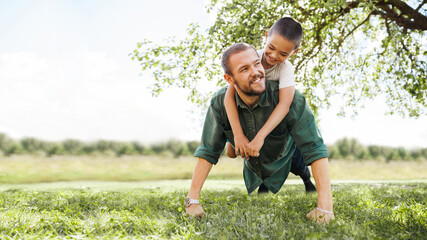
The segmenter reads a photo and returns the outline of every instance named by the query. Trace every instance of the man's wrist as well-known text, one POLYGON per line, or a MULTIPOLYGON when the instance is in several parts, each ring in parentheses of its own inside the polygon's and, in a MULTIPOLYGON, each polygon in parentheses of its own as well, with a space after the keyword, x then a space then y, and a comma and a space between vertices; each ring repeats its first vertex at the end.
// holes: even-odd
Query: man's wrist
POLYGON ((320 211, 321 212, 329 214, 333 214, 333 211, 329 211, 322 209, 318 207, 316 209, 320 211))
POLYGON ((193 189, 190 189, 190 190, 187 195, 187 198, 195 199, 199 199, 200 193, 201 192, 193 189))
POLYGON ((199 200, 197 199, 193 199, 188 197, 184 200, 184 204, 186 208, 190 206, 191 205, 196 204, 200 204, 199 200))
POLYGON ((333 212, 333 204, 331 203, 322 203, 324 204, 318 203, 317 206, 317 208, 331 212, 333 212))
POLYGON ((318 191, 318 196, 317 207, 324 210, 329 211, 333 211, 333 202, 332 197, 330 192, 325 194, 325 193, 319 186, 318 191))

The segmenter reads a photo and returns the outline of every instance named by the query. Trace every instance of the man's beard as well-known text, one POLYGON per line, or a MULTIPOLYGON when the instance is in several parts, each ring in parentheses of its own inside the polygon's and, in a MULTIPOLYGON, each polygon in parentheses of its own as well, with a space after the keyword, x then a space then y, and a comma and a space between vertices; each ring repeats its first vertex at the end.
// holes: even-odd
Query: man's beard
MULTIPOLYGON (((265 91, 265 87, 264 90, 260 91, 255 91, 251 89, 252 90, 248 91, 243 90, 237 81, 235 81, 235 84, 241 92, 248 96, 258 96, 262 95, 265 91)), ((253 81, 259 77, 259 78, 263 78, 265 76, 262 74, 260 74, 252 80, 250 82, 249 86, 251 85, 253 81)))

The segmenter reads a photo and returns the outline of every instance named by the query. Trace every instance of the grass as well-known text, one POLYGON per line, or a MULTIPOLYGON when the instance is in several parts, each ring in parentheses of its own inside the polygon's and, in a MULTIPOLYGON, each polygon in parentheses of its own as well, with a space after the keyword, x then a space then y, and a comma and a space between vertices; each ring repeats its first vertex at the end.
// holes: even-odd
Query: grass
MULTIPOLYGON (((139 181, 169 179, 191 179, 196 161, 195 157, 171 158, 153 156, 105 157, 99 156, 95 157, 83 156, 65 156, 51 157, 14 156, 9 158, 5 157, 0 158, 0 183, 25 183, 44 182, 67 181, 90 180, 113 181, 139 181)), ((235 160, 226 159, 212 170, 211 177, 216 178, 242 178, 242 172, 243 162, 235 160)))
MULTIPOLYGON (((0 157, 0 183, 31 183, 65 181, 97 180, 104 181, 142 181, 166 179, 191 179, 196 159, 192 157, 171 158, 152 156, 130 156, 120 157, 96 156, 92 157, 86 156, 65 156, 51 157, 14 156, 12 157, 0 157)), ((332 180, 343 180, 347 179, 358 180, 385 180, 389 179, 398 180, 427 179, 427 161, 419 162, 410 162, 398 161, 389 163, 374 161, 345 161, 337 160, 330 163, 332 180)), ((213 167, 209 176, 213 179, 242 179, 242 173, 243 163, 241 158, 231 159, 224 157, 213 167)), ((291 179, 295 177, 291 173, 291 179)))
POLYGON ((306 195, 300 179, 291 176, 277 195, 247 195, 242 178, 242 160, 223 158, 212 170, 202 192, 201 200, 207 215, 201 219, 184 216, 183 200, 188 190, 196 159, 192 157, 179 158, 151 157, 75 157, 65 156, 49 158, 45 157, 15 156, 13 157, 0 157, 0 239, 211 239, 424 239, 427 234, 427 162, 386 162, 364 161, 360 162, 334 161, 330 163, 335 212, 337 219, 327 226, 319 226, 305 219, 305 215, 316 206, 316 195, 306 195))
POLYGON ((387 180, 391 179, 396 180, 423 179, 427 179, 427 161, 415 162, 417 161, 399 161, 383 162, 371 160, 363 161, 350 161, 334 160, 330 162, 331 178, 337 180, 387 180))
MULTIPOLYGON (((3 188, 0 197, 0 239, 38 239, 42 238, 83 239, 241 239, 423 239, 427 234, 427 183, 375 183, 369 184, 347 183, 333 184, 334 208, 337 219, 327 226, 316 225, 305 219, 305 215, 316 205, 316 194, 306 195, 301 184, 286 185, 277 195, 270 194, 262 195, 253 194, 248 196, 243 186, 234 186, 222 189, 214 184, 202 191, 201 200, 207 215, 201 219, 184 216, 183 200, 186 193, 187 182, 178 181, 177 186, 170 186, 169 191, 164 191, 160 188, 149 188, 133 183, 127 188, 94 187, 67 188, 59 183, 58 188, 26 190, 22 188, 3 188)), ((211 181, 226 184, 226 181, 207 180, 207 184, 211 181)), ((175 183, 169 180, 166 185, 175 183)))

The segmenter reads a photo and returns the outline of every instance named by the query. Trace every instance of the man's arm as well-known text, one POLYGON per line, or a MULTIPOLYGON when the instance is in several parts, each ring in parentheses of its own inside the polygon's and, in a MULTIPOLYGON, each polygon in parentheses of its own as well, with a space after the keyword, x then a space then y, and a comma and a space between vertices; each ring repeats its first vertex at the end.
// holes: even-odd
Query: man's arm
POLYGON ((318 207, 325 210, 329 211, 333 211, 332 203, 332 199, 330 179, 330 174, 328 158, 322 158, 312 163, 311 166, 312 171, 318 190, 318 207))
POLYGON ((287 117, 287 122, 291 135, 302 154, 306 165, 311 165, 314 179, 315 179, 318 190, 318 207, 306 215, 310 219, 320 223, 327 223, 334 218, 332 211, 332 199, 330 181, 330 176, 328 158, 328 150, 325 144, 315 121, 314 115, 309 108, 305 98, 300 93, 296 91, 293 103, 287 117))
POLYGON ((318 223, 328 223, 335 218, 333 212, 333 207, 331 190, 330 177, 329 165, 328 158, 323 158, 315 161, 311 164, 312 173, 315 180, 318 191, 318 197, 317 208, 313 209, 310 213, 307 214, 307 218, 314 221, 318 223))
MULTIPOLYGON (((226 143, 226 139, 224 127, 225 115, 227 114, 222 114, 224 109, 223 104, 223 96, 225 89, 223 89, 212 98, 211 103, 207 111, 201 139, 201 144, 197 149, 194 156, 198 158, 193 174, 191 186, 188 195, 189 198, 194 199, 198 199, 204 183, 212 167, 212 165, 217 163, 221 153, 224 149, 226 143)), ((204 212, 200 204, 192 204, 186 208, 186 213, 193 216, 197 216, 201 217, 204 213, 204 212)))
MULTIPOLYGON (((199 199, 199 196, 204 183, 211 169, 213 164, 202 158, 198 158, 198 162, 197 162, 194 170, 193 175, 191 186, 189 192, 187 196, 188 197, 192 199, 199 199)), ((190 206, 186 208, 186 213, 192 216, 196 216, 201 217, 204 213, 204 211, 200 204, 191 204, 190 206)))

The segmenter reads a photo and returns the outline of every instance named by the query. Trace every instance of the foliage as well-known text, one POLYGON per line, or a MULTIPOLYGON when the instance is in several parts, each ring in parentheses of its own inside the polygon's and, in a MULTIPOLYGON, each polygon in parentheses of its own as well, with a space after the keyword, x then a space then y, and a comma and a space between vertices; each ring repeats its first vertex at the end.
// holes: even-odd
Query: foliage
POLYGON ((14 154, 24 154, 25 152, 25 151, 19 142, 10 142, 7 147, 8 148, 3 149, 3 151, 6 156, 10 156, 14 154))
POLYGON ((68 153, 72 155, 78 155, 83 153, 83 149, 85 144, 84 143, 77 140, 69 139, 67 141, 66 139, 63 143, 64 150, 68 153))
POLYGON ((150 148, 150 147, 144 145, 138 142, 132 142, 133 147, 137 153, 137 154, 144 155, 148 155, 152 154, 152 152, 150 148))
POLYGON ((341 114, 352 112, 363 106, 364 101, 381 94, 386 95, 389 114, 397 113, 405 116, 416 117, 427 113, 427 52, 426 37, 427 22, 425 0, 359 0, 353 1, 337 0, 317 1, 313 0, 301 1, 288 0, 284 1, 274 0, 263 1, 255 0, 211 0, 207 7, 209 13, 216 16, 215 21, 208 29, 201 29, 195 22, 188 27, 186 39, 180 40, 172 37, 163 45, 146 40, 137 44, 137 48, 131 53, 132 59, 139 61, 143 71, 151 73, 155 81, 152 87, 153 95, 158 95, 164 88, 172 86, 189 89, 189 99, 197 103, 204 103, 212 93, 201 90, 201 82, 212 81, 218 85, 224 85, 219 62, 221 54, 227 46, 237 42, 246 42, 262 49, 264 33, 276 20, 285 15, 291 15, 303 25, 304 37, 301 49, 291 60, 296 67, 297 88, 308 98, 311 107, 316 113, 319 107, 328 107, 332 96, 337 95, 343 102, 341 114))
POLYGON ((316 196, 305 194, 302 185, 287 185, 276 195, 269 194, 261 195, 253 194, 249 196, 240 188, 229 190, 206 190, 202 192, 201 200, 207 214, 202 220, 182 215, 184 211, 183 200, 187 191, 180 190, 171 192, 164 192, 160 189, 133 189, 116 192, 112 191, 97 191, 89 189, 59 189, 51 191, 25 191, 14 189, 3 191, 0 195, 0 238, 5 239, 89 238, 122 239, 275 239, 423 239, 427 233, 427 214, 425 210, 427 206, 427 185, 423 183, 415 184, 383 184, 367 185, 351 184, 333 185, 334 209, 337 219, 330 224, 325 226, 315 224, 307 220, 305 214, 316 206, 316 196))
POLYGON ((401 147, 396 148, 381 146, 372 145, 368 146, 364 146, 355 139, 350 139, 345 138, 338 140, 333 146, 328 146, 329 154, 329 159, 357 159, 361 160, 374 159, 380 160, 383 159, 388 161, 393 160, 403 160, 407 161, 414 160, 427 160, 427 148, 421 148, 417 149, 407 150, 401 147))
POLYGON ((48 149, 47 148, 46 144, 39 140, 34 138, 25 138, 21 140, 20 143, 23 149, 26 153, 33 153, 39 150, 46 149, 48 149))
POLYGON ((62 155, 64 155, 66 153, 62 143, 51 143, 48 148, 46 152, 47 154, 47 156, 62 155))
MULTIPOLYGON (((165 142, 157 143, 150 145, 145 145, 138 142, 121 142, 102 140, 90 143, 70 139, 60 142, 48 142, 34 138, 25 138, 19 141, 8 138, 5 134, 0 134, 0 149, 5 156, 31 154, 32 155, 44 155, 48 156, 69 155, 109 155, 113 156, 138 155, 157 155, 172 156, 177 158, 181 156, 189 156, 193 155, 200 143, 199 141, 192 141, 184 142, 173 139, 165 142)), ((368 146, 364 146, 355 139, 350 139, 344 138, 329 147, 329 159, 366 160, 372 159, 389 161, 394 160, 403 160, 407 161, 416 160, 427 160, 427 148, 412 149, 408 150, 402 147, 396 148, 372 145, 368 146)))
POLYGON ((33 138, 27 138, 17 141, 9 138, 4 134, 0 133, 0 151, 4 153, 6 156, 27 154, 34 155, 40 155, 41 152, 48 156, 63 155, 95 155, 99 154, 104 155, 114 155, 118 156, 129 155, 149 155, 169 153, 175 157, 192 155, 200 144, 200 142, 196 141, 183 142, 176 140, 170 140, 166 142, 153 144, 150 146, 142 144, 138 142, 121 142, 101 140, 91 143, 78 141, 73 139, 68 139, 61 142, 49 142, 33 138))
POLYGON ((200 143, 199 141, 189 141, 188 143, 187 141, 187 146, 188 150, 190 153, 194 153, 198 147, 199 147, 200 143))

